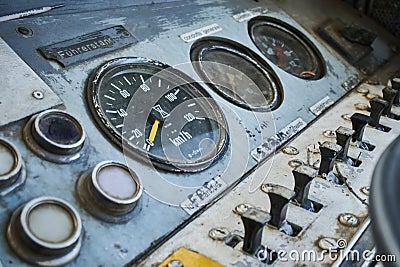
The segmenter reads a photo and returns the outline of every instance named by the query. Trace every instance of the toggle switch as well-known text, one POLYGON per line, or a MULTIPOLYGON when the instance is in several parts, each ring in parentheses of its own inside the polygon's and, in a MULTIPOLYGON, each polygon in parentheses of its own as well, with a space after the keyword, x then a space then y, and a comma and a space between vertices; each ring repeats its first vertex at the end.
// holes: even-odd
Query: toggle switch
POLYGON ((360 141, 361 143, 363 136, 365 127, 371 120, 372 119, 368 116, 360 113, 355 113, 351 116, 352 128, 355 132, 354 132, 352 140, 353 142, 358 141, 360 141))
POLYGON ((342 146, 333 143, 328 141, 323 142, 325 143, 320 144, 319 149, 320 149, 321 157, 321 161, 319 170, 318 174, 321 175, 325 174, 326 175, 332 171, 334 166, 335 161, 337 157, 342 150, 342 146))
POLYGON ((267 193, 269 197, 270 201, 270 212, 271 218, 268 223, 272 227, 279 229, 286 220, 287 210, 289 203, 295 196, 295 192, 283 186, 274 184, 263 184, 261 188, 263 192, 267 193))
POLYGON ((305 165, 303 165, 294 169, 292 172, 294 176, 295 182, 295 186, 294 190, 295 192, 295 196, 294 200, 298 203, 304 208, 308 210, 312 210, 313 209, 313 205, 309 199, 308 198, 310 188, 312 180, 318 175, 317 171, 310 167, 305 165))
POLYGON ((399 91, 398 91, 394 89, 388 88, 390 87, 385 87, 382 91, 383 95, 383 99, 387 101, 388 102, 388 106, 387 107, 384 111, 383 114, 389 117, 393 117, 391 114, 392 104, 393 106, 394 100, 395 98, 399 91))
POLYGON ((342 147, 342 149, 338 155, 337 157, 341 159, 346 159, 347 157, 350 142, 352 138, 355 133, 355 131, 351 129, 341 126, 340 127, 336 129, 336 143, 342 147))
POLYGON ((386 109, 388 108, 389 104, 389 102, 385 100, 378 97, 374 97, 374 98, 370 100, 371 111, 370 115, 371 121, 370 119, 369 125, 370 125, 378 129, 380 129, 380 123, 379 123, 381 116, 386 109))
POLYGON ((391 85, 392 89, 396 90, 397 92, 397 93, 394 99, 393 104, 398 105, 400 104, 400 99, 399 101, 400 95, 400 77, 395 78, 391 79, 391 85))
POLYGON ((243 250, 249 254, 254 255, 261 249, 263 249, 263 246, 261 244, 263 229, 266 223, 271 219, 271 215, 268 213, 259 209, 251 208, 241 215, 244 226, 245 233, 243 245, 243 250))

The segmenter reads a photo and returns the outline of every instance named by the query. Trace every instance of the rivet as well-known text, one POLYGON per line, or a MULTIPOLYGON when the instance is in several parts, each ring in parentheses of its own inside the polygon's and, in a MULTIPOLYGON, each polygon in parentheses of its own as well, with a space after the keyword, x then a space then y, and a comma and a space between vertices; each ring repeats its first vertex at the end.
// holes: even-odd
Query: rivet
POLYGON ((295 147, 291 146, 286 146, 286 147, 282 149, 282 152, 288 155, 297 155, 299 154, 299 150, 295 147))
POLYGON ((339 222, 343 225, 351 227, 354 227, 359 225, 359 221, 358 216, 357 218, 354 214, 348 213, 342 213, 344 214, 340 214, 338 220, 339 218, 339 222))
POLYGON ((44 96, 43 92, 36 90, 34 91, 33 91, 32 95, 35 99, 40 100, 44 98, 44 96))
POLYGON ((209 230, 208 235, 211 239, 219 241, 224 241, 226 238, 230 233, 230 232, 227 228, 223 227, 216 227, 218 228, 213 228, 209 230))

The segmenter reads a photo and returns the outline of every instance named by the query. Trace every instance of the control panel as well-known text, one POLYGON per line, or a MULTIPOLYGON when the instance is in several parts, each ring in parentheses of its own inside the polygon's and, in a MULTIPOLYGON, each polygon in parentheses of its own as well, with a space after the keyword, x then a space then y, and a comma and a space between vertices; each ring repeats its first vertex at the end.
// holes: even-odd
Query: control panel
POLYGON ((331 0, 316 4, 307 0, 292 4, 287 1, 200 0, 196 1, 120 1, 116 3, 86 0, 81 2, 60 3, 46 0, 42 7, 30 6, 23 1, 1 4, 0 23, 0 76, 5 86, 0 98, 0 227, 0 266, 256 266, 306 264, 339 265, 350 261, 363 262, 363 258, 349 259, 348 255, 367 250, 374 256, 375 244, 370 233, 369 190, 375 165, 387 147, 400 134, 400 75, 398 50, 400 42, 380 25, 342 1, 331 0))

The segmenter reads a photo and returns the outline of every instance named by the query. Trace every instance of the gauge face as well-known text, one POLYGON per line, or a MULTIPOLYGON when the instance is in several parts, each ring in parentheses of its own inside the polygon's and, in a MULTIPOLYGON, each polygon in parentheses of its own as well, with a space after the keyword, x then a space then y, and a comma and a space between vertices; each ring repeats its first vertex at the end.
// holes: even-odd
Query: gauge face
POLYGON ((282 91, 276 75, 266 67, 267 65, 252 51, 238 44, 226 39, 218 38, 213 37, 199 40, 192 46, 191 53, 191 60, 199 76, 207 82, 210 87, 223 97, 233 103, 244 108, 256 111, 267 111, 272 110, 278 107, 282 100, 282 91))
POLYGON ((261 52, 272 62, 280 68, 293 75, 303 79, 318 79, 322 77, 324 73, 324 66, 321 57, 312 43, 301 33, 297 30, 283 22, 270 18, 255 18, 249 22, 249 33, 254 43, 261 52))
POLYGON ((183 73, 159 62, 138 58, 122 58, 110 61, 99 68, 93 75, 88 84, 88 98, 92 113, 103 130, 114 142, 127 148, 136 155, 147 157, 157 166, 168 170, 181 171, 199 171, 205 169, 218 159, 226 150, 228 139, 225 120, 219 108, 207 92, 183 73))

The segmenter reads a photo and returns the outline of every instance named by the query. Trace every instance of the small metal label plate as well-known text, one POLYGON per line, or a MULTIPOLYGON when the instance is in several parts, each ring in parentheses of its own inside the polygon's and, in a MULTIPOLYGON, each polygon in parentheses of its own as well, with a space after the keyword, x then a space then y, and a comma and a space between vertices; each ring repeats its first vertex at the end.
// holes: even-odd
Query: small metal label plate
POLYGON ((308 125, 302 118, 298 118, 292 122, 288 125, 282 129, 276 134, 267 139, 263 144, 259 146, 251 152, 252 157, 258 162, 262 161, 265 158, 275 151, 276 148, 283 144, 300 131, 308 125))
POLYGON ((191 215, 199 209, 204 205, 208 203, 223 190, 227 187, 227 184, 222 180, 220 176, 217 176, 204 184, 204 185, 198 188, 194 193, 187 196, 187 199, 182 202, 180 206, 190 215, 191 215))
POLYGON ((268 12, 268 9, 266 8, 261 7, 257 7, 233 15, 232 17, 238 22, 243 22, 251 19, 262 14, 264 14, 268 12))
POLYGON ((83 35, 75 38, 38 48, 38 49, 44 57, 50 60, 54 60, 61 64, 64 67, 66 67, 77 64, 82 62, 105 54, 125 47, 138 42, 136 38, 129 33, 123 26, 116 26, 109 28, 83 35))
POLYGON ((328 96, 326 96, 318 102, 309 108, 310 111, 316 116, 320 115, 321 113, 333 104, 334 104, 334 101, 328 96))
POLYGON ((188 43, 196 40, 203 37, 213 34, 217 32, 222 31, 222 27, 219 25, 215 23, 210 25, 209 25, 184 34, 180 35, 180 37, 184 42, 188 43))

